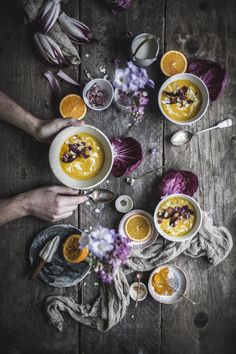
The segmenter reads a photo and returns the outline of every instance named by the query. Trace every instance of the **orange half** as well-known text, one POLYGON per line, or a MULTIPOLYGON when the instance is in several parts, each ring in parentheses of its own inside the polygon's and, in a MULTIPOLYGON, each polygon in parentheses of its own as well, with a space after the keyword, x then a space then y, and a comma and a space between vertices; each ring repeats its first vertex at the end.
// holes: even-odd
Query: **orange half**
POLYGON ((164 54, 161 59, 160 66, 162 71, 165 75, 169 77, 174 75, 177 74, 186 72, 187 68, 187 60, 183 53, 176 51, 172 50, 174 51, 169 51, 164 54))
POLYGON ((63 118, 75 118, 79 120, 83 118, 85 115, 87 111, 87 107, 84 102, 82 98, 78 95, 74 94, 69 94, 62 99, 60 103, 59 108, 60 113, 63 118))
POLYGON ((86 259, 86 256, 87 258, 89 252, 88 247, 82 248, 84 249, 80 249, 79 240, 81 236, 82 235, 77 234, 73 234, 68 237, 63 245, 63 255, 66 261, 74 264, 79 263, 86 259))
POLYGON ((126 221, 125 226, 125 232, 128 237, 133 241, 139 242, 145 240, 150 236, 152 229, 151 223, 147 217, 141 214, 137 214, 132 216, 126 221))

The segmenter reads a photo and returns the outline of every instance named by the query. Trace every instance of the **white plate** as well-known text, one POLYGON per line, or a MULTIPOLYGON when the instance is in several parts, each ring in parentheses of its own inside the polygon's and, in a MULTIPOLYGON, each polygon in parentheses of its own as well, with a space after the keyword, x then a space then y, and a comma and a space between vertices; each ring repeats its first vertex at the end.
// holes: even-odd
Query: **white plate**
POLYGON ((131 241, 131 247, 133 247, 141 249, 151 245, 156 239, 158 235, 156 231, 152 215, 147 212, 146 211, 137 209, 138 210, 133 210, 128 213, 124 215, 120 222, 119 226, 118 231, 120 235, 127 236, 125 232, 125 224, 128 219, 129 218, 134 215, 137 214, 141 214, 145 216, 149 219, 152 228, 150 236, 145 240, 141 242, 139 242, 131 241))
POLYGON ((165 264, 156 268, 151 274, 149 278, 148 287, 148 289, 152 297, 157 301, 164 304, 171 304, 176 302, 180 300, 185 293, 187 286, 187 279, 185 273, 178 267, 174 265, 169 264, 165 264), (152 284, 152 279, 153 275, 165 267, 169 267, 169 279, 170 285, 176 289, 176 291, 174 291, 172 295, 160 295, 156 293, 152 284))
POLYGON ((109 140, 103 132, 96 128, 92 126, 88 125, 84 125, 77 127, 70 127, 63 130, 55 137, 50 147, 49 154, 49 162, 52 170, 54 174, 63 184, 68 186, 72 188, 84 190, 93 188, 98 185, 102 183, 108 176, 112 168, 113 162, 113 150, 111 144, 109 140), (81 133, 86 133, 91 135, 98 139, 101 144, 102 144, 105 156, 103 166, 99 173, 94 177, 90 179, 86 180, 78 180, 71 177, 64 172, 61 166, 60 161, 60 151, 63 143, 70 137, 74 135, 81 133))

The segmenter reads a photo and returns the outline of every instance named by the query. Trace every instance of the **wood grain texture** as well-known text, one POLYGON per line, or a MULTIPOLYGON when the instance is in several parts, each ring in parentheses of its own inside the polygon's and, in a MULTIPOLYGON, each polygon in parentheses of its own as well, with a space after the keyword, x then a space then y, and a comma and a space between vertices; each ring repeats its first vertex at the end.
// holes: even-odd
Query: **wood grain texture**
MULTIPOLYGON (((235 289, 234 283, 235 275, 235 247, 229 257, 217 267, 213 268, 202 259, 197 260, 191 260, 180 257, 175 263, 184 269, 189 280, 187 294, 198 303, 195 307, 183 300, 172 308, 162 306, 162 352, 167 354, 176 353, 215 353, 219 354, 228 353, 235 353, 236 348, 235 289)), ((189 1, 167 1, 166 14, 166 50, 174 49, 183 51, 187 57, 196 56, 217 61, 226 66, 229 74, 230 82, 228 89, 224 95, 212 105, 203 119, 191 127, 189 131, 195 131, 209 127, 226 118, 232 118, 234 123, 235 101, 233 97, 235 90, 235 43, 236 37, 235 2, 229 1, 210 1, 206 2, 192 1, 189 7, 189 1)), ((192 170, 199 176, 200 184, 198 199, 202 208, 209 211, 217 224, 225 224, 235 236, 235 195, 234 191, 235 181, 235 146, 231 139, 235 134, 235 125, 232 128, 207 133, 193 139, 189 146, 177 148, 171 146, 168 141, 168 137, 178 130, 178 127, 165 121, 165 145, 164 149, 165 159, 171 162, 172 168, 192 170)))
MULTIPOLYGON (((162 306, 149 297, 135 309, 132 302, 124 320, 107 333, 101 334, 66 317, 63 334, 48 326, 41 309, 42 301, 47 295, 62 294, 72 296, 76 301, 80 296, 80 290, 76 287, 64 290, 52 289, 38 280, 29 283, 28 249, 34 236, 50 224, 31 218, 26 218, 1 227, 0 270, 0 342, 7 341, 18 346, 24 354, 152 354, 156 353, 169 354, 230 354, 236 351, 235 249, 221 265, 213 269, 205 260, 191 260, 181 256, 175 263, 185 270, 188 280, 187 294, 197 302, 196 307, 183 300, 172 306, 162 306)), ((123 65, 128 58, 130 41, 125 34, 130 31, 135 35, 144 32, 153 33, 160 37, 161 51, 175 49, 183 51, 188 57, 198 56, 226 63, 231 83, 226 93, 212 105, 204 118, 189 130, 196 131, 208 127, 225 118, 234 118, 235 108, 236 6, 233 0, 218 1, 176 0, 134 0, 132 11, 122 12, 115 16, 104 6, 102 0, 72 1, 63 6, 66 14, 79 18, 92 28, 96 40, 93 44, 81 46, 82 64, 78 71, 69 68, 66 72, 82 82, 87 80, 85 70, 93 77, 103 77, 100 67, 106 67, 106 72, 111 80, 114 72, 113 58, 120 59, 123 65)), ((200 188, 197 196, 202 208, 211 212, 216 223, 227 225, 234 236, 236 227, 235 216, 235 165, 236 135, 235 124, 231 129, 207 133, 196 138, 186 148, 173 148, 169 143, 169 137, 179 128, 163 119, 157 107, 157 92, 163 77, 159 72, 159 60, 148 71, 158 85, 152 94, 152 103, 144 121, 129 134, 141 142, 146 157, 134 175, 139 175, 167 162, 172 168, 192 170, 200 177, 200 188), (149 148, 158 148, 158 154, 153 158, 149 153, 149 148)), ((40 117, 47 118, 58 114, 57 103, 51 101, 51 94, 48 84, 41 74, 50 68, 38 59, 30 46, 28 32, 19 15, 8 3, 0 8, 1 27, 0 36, 0 87, 22 105, 40 117)), ((56 182, 48 166, 48 147, 35 141, 24 133, 14 127, 0 123, 1 152, 0 157, 0 197, 9 196, 41 185, 52 184, 56 182)), ((141 180, 131 187, 124 180, 111 177, 101 186, 110 188, 118 194, 128 194, 134 198, 135 208, 144 209, 152 213, 157 202, 158 186, 161 173, 141 180)), ((86 123, 94 125, 106 133, 109 137, 123 135, 133 120, 113 106, 101 113, 89 110, 85 119, 86 123)), ((78 214, 64 221, 86 229, 99 223, 110 228, 118 226, 121 215, 115 212, 114 205, 99 207, 100 213, 95 212, 96 206, 92 203, 81 207, 78 214)), ((89 275, 84 282, 84 302, 92 301, 98 291, 96 276, 89 275)), ((61 96, 78 90, 63 82, 61 96)), ((134 281, 135 274, 130 276, 129 281, 134 281)), ((148 273, 143 276, 147 285, 148 273)))
MULTIPOLYGON (((163 39, 163 27, 164 1, 152 1, 144 2, 135 0, 131 12, 122 12, 115 16, 98 1, 89 1, 81 0, 81 20, 91 27, 97 41, 96 45, 85 46, 81 48, 82 63, 81 68, 82 82, 85 78, 84 70, 88 71, 93 78, 105 76, 99 69, 101 66, 106 68, 106 73, 112 81, 114 73, 114 66, 112 62, 115 58, 120 60, 123 66, 129 58, 130 39, 127 38, 126 33, 131 31, 134 36, 144 31, 156 34, 163 39), (155 7, 155 17, 151 14, 155 7)), ((144 354, 159 351, 161 344, 160 328, 161 320, 160 305, 150 299, 140 305, 135 313, 132 302, 126 317, 122 322, 105 334, 100 334, 89 328, 81 327, 81 353, 105 353, 144 354), (146 334, 150 329, 150 325, 155 334, 152 338, 146 334)), ((155 166, 161 166, 163 160, 162 151, 163 124, 154 102, 154 107, 147 114, 144 121, 129 134, 141 142, 145 157, 143 162, 135 173, 139 175, 150 170, 155 166), (157 157, 151 157, 149 150, 154 147, 158 149, 157 157)), ((152 212, 156 203, 156 195, 159 176, 151 176, 138 182, 132 187, 128 185, 124 178, 117 179, 111 176, 108 183, 102 184, 115 191, 118 195, 125 194, 131 195, 134 199, 135 208, 140 208, 152 212)), ((109 138, 125 134, 132 119, 112 106, 107 110, 100 113, 93 111, 89 111, 85 119, 87 123, 95 125, 107 134, 109 138)), ((98 216, 94 211, 95 205, 88 207, 82 206, 80 215, 82 228, 93 226, 99 222, 104 226, 113 227, 118 225, 121 215, 115 211, 114 205, 104 207, 98 216)), ((150 70, 150 76, 158 82, 160 78, 159 66, 156 62, 150 70)), ((87 279, 86 299, 91 299, 95 294, 93 283, 87 279)), ((163 40, 160 45, 163 46, 163 40)), ((153 95, 156 95, 157 89, 153 95)))
MULTIPOLYGON (((77 299, 77 289, 73 288, 65 290, 60 290, 49 287, 37 278, 34 282, 29 281, 30 270, 28 260, 29 247, 36 234, 50 224, 30 217, 1 226, 0 269, 0 343, 6 341, 17 346, 25 354, 54 354, 58 353, 67 354, 76 354, 78 347, 77 337, 78 327, 76 323, 68 323, 62 336, 57 330, 50 329, 42 310, 42 302, 46 296, 56 294, 66 294, 77 299), (68 342, 66 338, 71 338, 68 342)), ((19 13, 7 4, 2 5, 0 11, 1 26, 0 39, 0 87, 24 107, 43 118, 50 118, 54 113, 51 106, 51 93, 47 83, 41 74, 49 68, 39 60, 30 46, 27 29, 24 25, 19 13)), ((0 178, 0 197, 8 196, 40 186, 55 183, 56 181, 51 172, 48 162, 48 146, 37 142, 20 130, 0 122, 0 136, 1 146, 0 163, 1 167, 0 178)), ((76 223, 76 218, 72 217, 64 222, 76 223)))

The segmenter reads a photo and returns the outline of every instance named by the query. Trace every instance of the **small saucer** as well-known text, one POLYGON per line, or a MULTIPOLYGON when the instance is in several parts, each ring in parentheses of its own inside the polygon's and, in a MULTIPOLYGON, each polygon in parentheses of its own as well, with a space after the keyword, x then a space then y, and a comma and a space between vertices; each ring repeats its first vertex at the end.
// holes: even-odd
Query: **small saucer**
POLYGON ((148 287, 148 289, 152 297, 157 301, 164 304, 172 304, 180 300, 185 293, 187 286, 187 279, 185 274, 182 269, 177 266, 169 264, 165 264, 156 268, 151 274, 149 278, 148 287), (169 280, 170 286, 177 290, 174 290, 172 295, 160 295, 155 291, 153 286, 152 283, 152 279, 155 274, 156 273, 160 271, 163 267, 168 267, 169 269, 169 280))
POLYGON ((123 216, 120 222, 118 230, 119 234, 123 236, 127 236, 125 232, 125 224, 128 219, 132 216, 136 214, 140 214, 146 216, 149 220, 151 224, 151 232, 149 237, 143 241, 137 241, 139 242, 131 241, 130 243, 131 247, 137 248, 139 249, 146 248, 146 247, 151 245, 156 239, 158 235, 158 234, 155 228, 153 219, 152 215, 147 212, 143 210, 135 209, 137 210, 133 210, 123 216))
POLYGON ((121 195, 116 199, 115 204, 116 210, 121 213, 126 213, 132 210, 133 208, 133 201, 130 196, 126 195, 121 195))

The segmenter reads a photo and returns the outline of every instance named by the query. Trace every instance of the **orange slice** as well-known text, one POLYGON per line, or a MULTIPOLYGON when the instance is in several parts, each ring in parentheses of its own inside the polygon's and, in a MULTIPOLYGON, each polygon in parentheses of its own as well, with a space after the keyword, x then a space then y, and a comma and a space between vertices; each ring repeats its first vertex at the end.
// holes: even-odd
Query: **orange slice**
POLYGON ((74 94, 69 94, 62 99, 59 106, 60 113, 63 118, 71 118, 82 119, 85 115, 87 111, 87 107, 84 102, 82 98, 78 95, 74 94))
POLYGON ((176 51, 172 50, 174 51, 169 51, 167 52, 162 56, 160 64, 162 72, 167 76, 169 77, 174 75, 177 74, 186 72, 187 68, 187 60, 183 53, 176 51))
POLYGON ((88 255, 89 251, 87 247, 86 247, 82 249, 79 248, 79 240, 81 236, 82 235, 77 234, 73 234, 69 236, 63 245, 63 255, 66 261, 74 264, 79 263, 86 259, 86 258, 88 255))
POLYGON ((125 232, 130 239, 137 242, 143 241, 147 239, 150 236, 152 229, 151 223, 147 217, 141 214, 137 214, 132 216, 126 221, 125 226, 125 232))
POLYGON ((152 284, 156 293, 157 293, 160 295, 171 295, 173 294, 173 290, 170 285, 169 287, 168 278, 169 270, 166 266, 159 271, 160 272, 155 273, 152 279, 152 284))

